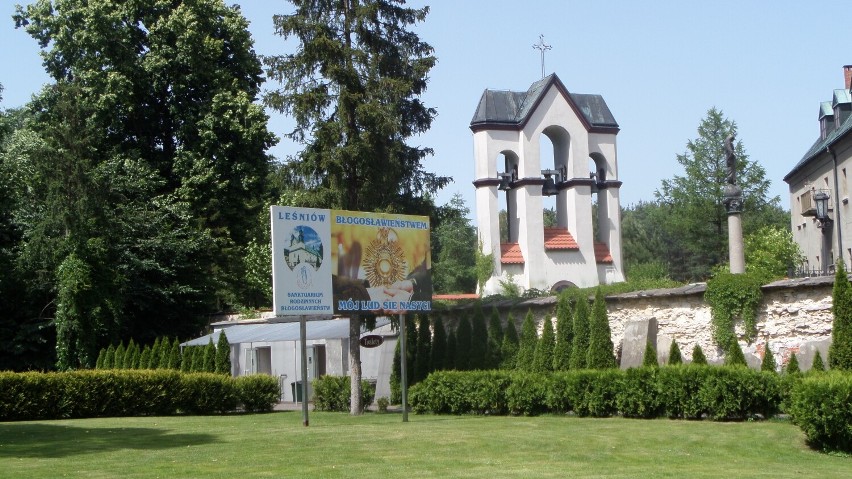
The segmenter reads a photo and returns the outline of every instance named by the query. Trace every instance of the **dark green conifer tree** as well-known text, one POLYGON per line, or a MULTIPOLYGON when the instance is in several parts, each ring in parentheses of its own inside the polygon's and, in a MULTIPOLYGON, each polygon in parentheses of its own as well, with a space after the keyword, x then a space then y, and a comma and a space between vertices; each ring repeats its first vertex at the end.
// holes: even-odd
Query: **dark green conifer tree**
POLYGON ((493 307, 489 320, 488 331, 488 354, 487 369, 499 369, 502 359, 501 351, 503 338, 503 328, 501 322, 499 313, 496 307, 493 307))
POLYGON ((699 344, 696 344, 693 349, 692 354, 692 364, 701 365, 708 365, 707 360, 705 355, 702 349, 699 344))
POLYGON ((401 342, 398 338, 395 348, 392 364, 392 369, 389 380, 390 386, 390 397, 389 399, 392 404, 401 404, 401 342))
POLYGON ((580 297, 576 303, 573 318, 573 331, 574 335, 570 359, 570 369, 583 369, 587 368, 587 353, 589 349, 589 318, 588 303, 586 298, 580 297))
POLYGON ((826 371, 825 365, 819 350, 816 350, 813 359, 811 371, 822 372, 826 371))
POLYGON ((456 370, 456 360, 455 362, 457 348, 455 331, 452 329, 447 329, 447 341, 446 354, 444 362, 444 370, 456 370))
POLYGON ((852 289, 842 260, 838 260, 832 295, 832 311, 833 315, 832 330, 832 340, 828 354, 829 369, 852 371, 852 289))
MULTIPOLYGON (((221 330, 217 343, 215 372, 221 374, 228 375, 232 375, 231 351, 231 347, 226 334, 225 330, 221 330)), ((178 343, 176 340, 175 342, 176 346, 178 343)))
POLYGON ((151 348, 149 345, 145 345, 140 355, 139 360, 139 364, 138 369, 149 369, 150 360, 151 354, 151 348))
POLYGON ((764 345, 764 355, 761 364, 761 371, 776 372, 777 366, 775 359, 768 342, 764 345))
POLYGON ((470 368, 472 370, 481 370, 488 369, 488 335, 485 317, 480 302, 474 309, 471 324, 470 368))
POLYGON ((445 364, 447 352, 447 334, 444 327, 442 318, 439 316, 434 319, 432 347, 430 354, 430 371, 439 371, 445 369, 445 364))
POLYGON ((406 326, 406 360, 407 384, 410 386, 415 375, 415 369, 417 350, 417 335, 418 337, 417 325, 413 314, 408 314, 405 316, 406 326))
POLYGON ((673 338, 671 343, 668 361, 668 365, 675 365, 682 364, 683 360, 681 352, 677 343, 675 339, 673 338))
POLYGON ((455 337, 456 342, 455 363, 455 369, 460 371, 471 370, 471 346, 472 338, 471 325, 466 315, 462 314, 459 319, 455 337))
POLYGON ((557 318, 556 331, 556 342, 553 359, 553 369, 557 371, 562 371, 570 369, 570 363, 571 351, 573 340, 573 320, 571 312, 570 301, 569 296, 564 293, 558 296, 556 311, 557 318))
POLYGON ((113 369, 124 369, 125 346, 124 346, 123 340, 115 350, 114 356, 113 369))
POLYGON ((106 354, 106 349, 102 348, 99 353, 96 363, 95 369, 104 369, 103 365, 106 354))
POLYGON ((428 376, 431 359, 431 331, 429 317, 425 315, 418 315, 418 323, 416 343, 416 348, 414 374, 414 378, 412 378, 411 384, 415 384, 423 380, 428 376))
POLYGON ((168 360, 168 369, 176 370, 180 370, 181 358, 181 352, 179 339, 175 338, 174 342, 173 340, 168 360))
POLYGON ((134 362, 134 354, 136 350, 136 345, 135 341, 131 338, 125 351, 123 365, 125 369, 135 369, 134 362))
POLYGON ((501 369, 516 369, 517 356, 519 345, 519 339, 513 313, 509 311, 506 327, 501 345, 501 369))
POLYGON ((147 369, 157 369, 159 366, 159 361, 161 353, 161 337, 156 337, 151 349, 148 362, 146 366, 147 369))
POLYGON ((103 369, 113 369, 115 361, 115 348, 111 343, 107 349, 105 357, 103 363, 103 369))
POLYGON ((595 298, 592 309, 589 331, 589 347, 587 361, 587 368, 600 369, 616 368, 617 366, 613 351, 614 350, 608 318, 605 299, 602 291, 599 287, 596 292, 595 298))
POLYGON ((800 369, 798 361, 796 354, 791 354, 787 366, 785 370, 787 374, 796 374, 800 373, 800 369))
POLYGON ((516 362, 516 369, 524 371, 533 371, 534 367, 533 363, 535 355, 535 351, 539 341, 533 316, 532 311, 528 310, 522 325, 516 362))
POLYGON ((642 367, 659 367, 659 364, 657 356, 657 352, 653 345, 650 341, 646 341, 646 346, 643 357, 642 367))
POLYGON ((534 353, 533 362, 533 371, 544 373, 553 371, 553 357, 556 344, 552 321, 550 318, 545 318, 543 322, 541 336, 537 343, 534 353))
POLYGON ((202 371, 204 372, 215 373, 216 369, 216 349, 211 336, 209 340, 204 352, 203 358, 203 362, 202 371))
MULTIPOLYGON (((161 341, 160 348, 160 357, 158 361, 157 369, 168 369, 172 348, 172 341, 168 337, 164 337, 161 341)), ((177 337, 175 339, 174 343, 178 343, 177 337)))
POLYGON ((728 351, 725 357, 724 364, 728 366, 747 366, 746 360, 742 350, 738 342, 734 341, 730 346, 728 351))
MULTIPOLYGON (((185 372, 191 372, 193 364, 194 358, 194 354, 197 349, 193 346, 185 346, 181 354, 180 371, 185 372)), ((144 356, 144 350, 143 353, 144 356)))
POLYGON ((205 372, 205 353, 207 350, 206 346, 196 346, 193 356, 193 360, 191 368, 191 372, 205 372))

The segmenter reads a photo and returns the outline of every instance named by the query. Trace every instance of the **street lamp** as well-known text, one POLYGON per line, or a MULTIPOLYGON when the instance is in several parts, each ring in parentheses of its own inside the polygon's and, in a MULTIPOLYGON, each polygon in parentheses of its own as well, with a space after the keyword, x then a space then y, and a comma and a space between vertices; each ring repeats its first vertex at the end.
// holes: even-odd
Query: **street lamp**
POLYGON ((832 219, 828 215, 828 205, 829 195, 822 191, 820 191, 815 193, 813 197, 816 209, 816 217, 819 222, 818 228, 823 228, 830 227, 832 223, 832 219))

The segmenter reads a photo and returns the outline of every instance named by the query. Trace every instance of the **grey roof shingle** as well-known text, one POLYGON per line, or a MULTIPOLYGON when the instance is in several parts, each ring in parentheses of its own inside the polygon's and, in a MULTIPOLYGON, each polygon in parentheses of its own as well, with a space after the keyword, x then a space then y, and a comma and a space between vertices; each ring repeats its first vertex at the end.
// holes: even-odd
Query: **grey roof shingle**
POLYGON ((493 125, 504 125, 522 127, 526 122, 537 104, 551 85, 555 85, 567 95, 567 99, 578 112, 589 127, 617 130, 618 125, 601 95, 592 94, 577 94, 568 92, 554 73, 532 84, 526 92, 518 92, 486 89, 483 93, 470 124, 472 128, 476 126, 493 125))
POLYGON ((850 116, 840 125, 829 133, 827 135, 825 139, 818 139, 808 150, 802 158, 783 179, 786 182, 794 175, 803 168, 814 158, 823 152, 828 147, 832 145, 844 137, 852 128, 852 116, 850 116))

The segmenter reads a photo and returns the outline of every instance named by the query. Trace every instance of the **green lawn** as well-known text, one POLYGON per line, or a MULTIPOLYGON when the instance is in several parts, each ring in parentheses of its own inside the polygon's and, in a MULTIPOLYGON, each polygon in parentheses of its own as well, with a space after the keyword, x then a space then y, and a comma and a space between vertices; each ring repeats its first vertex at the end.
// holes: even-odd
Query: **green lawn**
POLYGON ((311 427, 302 427, 300 411, 265 414, 198 417, 158 417, 0 423, 0 477, 19 478, 242 478, 265 477, 344 478, 563 478, 567 477, 626 478, 676 477, 681 478, 754 478, 851 477, 851 458, 821 454, 808 448, 799 429, 788 422, 715 423, 660 420, 598 419, 547 416, 541 417, 410 416, 410 423, 401 423, 401 414, 367 414, 359 418, 340 413, 310 413, 311 427))

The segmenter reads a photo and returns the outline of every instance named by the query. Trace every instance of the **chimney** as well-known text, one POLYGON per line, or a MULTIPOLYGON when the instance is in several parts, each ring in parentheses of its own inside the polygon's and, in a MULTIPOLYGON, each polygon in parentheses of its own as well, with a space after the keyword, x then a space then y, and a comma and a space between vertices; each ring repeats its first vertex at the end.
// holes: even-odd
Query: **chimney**
POLYGON ((846 90, 850 90, 851 87, 852 89, 852 65, 845 65, 843 68, 844 71, 845 87, 846 90))

